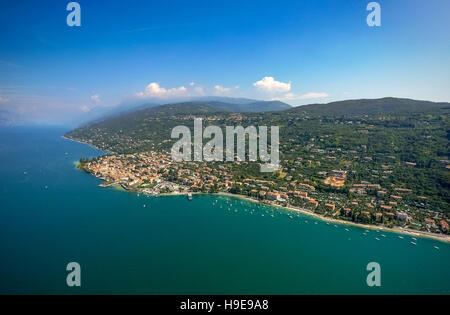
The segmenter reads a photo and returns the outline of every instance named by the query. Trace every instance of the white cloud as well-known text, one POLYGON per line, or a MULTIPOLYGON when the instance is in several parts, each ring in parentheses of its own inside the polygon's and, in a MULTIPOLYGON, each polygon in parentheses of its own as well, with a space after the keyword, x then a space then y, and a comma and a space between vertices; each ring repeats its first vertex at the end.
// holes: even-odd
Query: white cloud
POLYGON ((100 101, 100 96, 99 94, 95 94, 91 96, 91 100, 96 103, 99 103, 100 101))
POLYGON ((231 88, 227 88, 220 85, 216 85, 214 88, 215 93, 218 94, 226 94, 230 92, 231 90, 231 88))
POLYGON ((162 98, 173 97, 188 96, 187 89, 183 86, 176 88, 166 89, 162 87, 157 83, 155 82, 151 82, 146 88, 143 92, 139 92, 136 96, 144 98, 151 97, 162 98))
POLYGON ((264 77, 263 79, 254 83, 253 85, 259 89, 270 93, 276 93, 289 92, 291 89, 291 83, 285 83, 277 81, 272 77, 264 77))

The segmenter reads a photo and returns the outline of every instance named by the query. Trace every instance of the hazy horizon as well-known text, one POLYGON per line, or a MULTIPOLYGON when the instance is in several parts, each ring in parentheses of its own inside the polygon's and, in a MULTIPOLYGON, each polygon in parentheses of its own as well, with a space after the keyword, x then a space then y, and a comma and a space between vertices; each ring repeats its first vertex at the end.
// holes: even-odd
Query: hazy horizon
POLYGON ((60 122, 66 123, 97 109, 110 108, 122 103, 145 102, 154 99, 167 104, 172 99, 217 96, 263 100, 279 100, 294 106, 351 99, 395 97, 444 102, 450 102, 449 78, 450 66, 449 21, 445 15, 450 9, 450 2, 442 0, 428 3, 418 0, 409 1, 408 6, 396 1, 379 1, 382 8, 381 27, 369 27, 366 22, 367 15, 366 2, 345 2, 332 0, 271 2, 267 1, 230 1, 225 5, 203 1, 159 3, 152 1, 137 1, 124 7, 119 0, 107 1, 78 1, 81 7, 81 27, 68 27, 66 2, 41 1, 38 6, 29 6, 23 1, 11 2, 0 0, 0 38, 5 44, 0 53, 0 118, 17 122, 54 124, 60 122))

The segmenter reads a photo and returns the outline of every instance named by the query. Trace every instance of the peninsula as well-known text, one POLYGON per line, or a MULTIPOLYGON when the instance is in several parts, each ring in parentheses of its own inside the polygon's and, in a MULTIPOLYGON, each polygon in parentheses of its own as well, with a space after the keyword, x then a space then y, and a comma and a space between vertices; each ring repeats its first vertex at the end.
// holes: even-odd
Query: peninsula
POLYGON ((75 130, 67 134, 68 138, 93 145, 112 153, 92 160, 81 159, 79 167, 104 180, 103 186, 118 185, 125 189, 153 195, 200 193, 216 193, 229 194, 345 223, 378 228, 386 228, 449 241, 449 211, 450 161, 446 154, 448 143, 446 129, 449 119, 449 104, 387 98, 379 100, 366 100, 342 102, 329 105, 312 105, 281 111, 261 113, 236 113, 214 108, 213 104, 172 104, 145 110, 110 119, 75 130), (225 162, 173 162, 170 152, 171 145, 170 132, 172 126, 192 123, 195 117, 200 117, 208 124, 213 123, 220 126, 235 125, 280 125, 280 141, 281 169, 272 173, 260 173, 260 163, 243 161, 225 162))

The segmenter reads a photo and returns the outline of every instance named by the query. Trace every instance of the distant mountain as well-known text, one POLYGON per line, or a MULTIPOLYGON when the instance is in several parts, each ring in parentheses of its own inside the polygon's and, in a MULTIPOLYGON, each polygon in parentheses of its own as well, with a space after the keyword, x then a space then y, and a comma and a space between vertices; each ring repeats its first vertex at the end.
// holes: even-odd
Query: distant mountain
POLYGON ((190 101, 171 104, 160 105, 151 103, 129 106, 124 106, 105 112, 100 112, 97 119, 92 119, 87 125, 92 125, 103 121, 106 125, 117 123, 122 126, 129 123, 138 122, 156 117, 166 117, 176 115, 195 115, 225 113, 231 113, 286 112, 287 114, 304 113, 316 116, 350 116, 373 115, 399 113, 422 113, 428 111, 433 111, 450 110, 450 103, 438 103, 426 101, 419 101, 410 99, 392 98, 349 100, 329 103, 327 104, 314 104, 294 107, 279 101, 254 101, 246 99, 216 98, 211 96, 212 101, 190 101), (237 103, 231 103, 219 101, 217 99, 233 100, 237 103))
POLYGON ((160 104, 146 103, 138 102, 140 103, 124 103, 114 106, 98 106, 87 112, 75 117, 71 119, 68 123, 75 126, 80 126, 97 122, 115 117, 126 114, 131 112, 153 107, 161 105, 160 104))
MULTIPOLYGON (((241 104, 239 105, 253 103, 259 101, 257 100, 245 98, 221 97, 223 96, 205 96, 201 97, 195 97, 188 99, 184 101, 189 101, 194 102, 192 101, 207 102, 220 102, 232 104, 241 104)), ((170 102, 173 103, 177 103, 175 102, 170 102)))
POLYGON ((217 108, 224 109, 222 110, 242 113, 248 112, 251 113, 261 112, 280 111, 293 108, 291 106, 285 103, 278 101, 253 101, 253 102, 242 104, 234 104, 219 102, 210 102, 217 108))
POLYGON ((292 106, 287 104, 280 101, 264 101, 242 98, 219 97, 211 96, 208 97, 200 97, 189 100, 184 101, 167 103, 167 104, 186 103, 197 103, 208 104, 218 109, 239 113, 250 112, 258 112, 279 111, 293 108, 292 106))
POLYGON ((266 110, 275 110, 278 108, 285 108, 290 106, 281 102, 276 101, 270 102, 257 101, 246 104, 234 104, 215 101, 202 102, 196 101, 191 102, 185 102, 173 104, 159 105, 155 106, 154 104, 142 105, 147 107, 143 109, 134 110, 119 114, 112 115, 106 118, 91 122, 69 133, 68 135, 77 138, 86 131, 92 136, 96 133, 95 130, 105 130, 119 132, 123 135, 126 134, 135 134, 137 129, 141 129, 150 128, 155 138, 159 136, 155 130, 165 130, 180 124, 186 116, 222 115, 224 117, 237 112, 255 112, 261 109, 266 110))
POLYGON ((172 104, 153 106, 139 110, 137 110, 119 115, 115 115, 105 119, 97 121, 87 125, 86 127, 99 126, 106 127, 135 128, 135 126, 147 121, 154 120, 160 118, 166 120, 172 116, 198 115, 231 113, 231 111, 223 110, 219 107, 224 106, 224 103, 216 102, 186 102, 182 103, 172 104))
MULTIPOLYGON (((183 103, 161 105, 140 110, 112 117, 83 126, 72 131, 66 134, 67 137, 77 140, 90 139, 98 139, 105 136, 109 139, 127 137, 131 139, 151 136, 152 141, 162 141, 167 140, 167 133, 177 126, 188 123, 185 117, 189 117, 189 121, 193 121, 193 117, 211 116, 216 114, 222 116, 227 116, 233 113, 219 108, 229 104, 218 102, 185 102, 183 103)), ((120 151, 126 147, 130 148, 134 146, 132 143, 125 144, 118 141, 118 147, 113 150, 120 151)))
POLYGON ((446 110, 450 109, 450 103, 441 102, 439 103, 400 98, 386 97, 388 98, 374 99, 369 99, 349 100, 329 103, 327 104, 316 104, 300 106, 290 109, 291 112, 304 112, 309 114, 329 116, 356 115, 370 115, 388 113, 392 113, 423 112, 433 110, 446 110))
POLYGON ((261 112, 278 111, 287 110, 292 108, 292 106, 280 101, 257 101, 255 102, 249 103, 244 105, 241 109, 242 112, 261 112))
POLYGON ((185 102, 181 103, 171 104, 162 105, 142 110, 135 112, 129 114, 129 116, 148 116, 146 115, 155 116, 160 116, 183 115, 210 114, 219 113, 234 112, 230 108, 235 104, 231 104, 225 103, 211 101, 213 102, 185 102))
MULTIPOLYGON (((156 115, 191 114, 203 114, 208 113, 229 112, 238 113, 251 112, 253 113, 258 112, 279 111, 293 108, 289 105, 278 101, 253 101, 245 104, 229 103, 218 101, 192 101, 190 102, 185 102, 155 106, 146 105, 147 107, 142 110, 138 110, 138 115, 148 115, 146 114, 156 115)), ((135 113, 131 112, 128 114, 132 115, 135 113)))
POLYGON ((156 107, 163 105, 184 104, 197 104, 202 104, 212 106, 215 110, 235 112, 258 112, 277 111, 292 108, 290 105, 279 101, 260 101, 251 99, 241 98, 208 96, 204 97, 169 99, 171 100, 152 99, 127 101, 115 106, 106 107, 102 106, 97 107, 72 119, 69 123, 75 126, 90 124, 104 120, 109 119, 145 109, 156 107))

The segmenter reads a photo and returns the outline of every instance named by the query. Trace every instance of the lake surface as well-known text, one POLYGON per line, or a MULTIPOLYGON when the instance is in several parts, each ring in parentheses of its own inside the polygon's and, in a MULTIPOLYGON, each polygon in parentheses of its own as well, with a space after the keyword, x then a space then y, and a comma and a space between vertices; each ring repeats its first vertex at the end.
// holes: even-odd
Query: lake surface
POLYGON ((411 244, 411 235, 400 239, 399 234, 371 231, 364 235, 364 229, 342 225, 334 226, 310 217, 234 198, 210 196, 195 196, 192 202, 183 197, 147 197, 110 188, 98 188, 101 181, 88 174, 77 170, 74 163, 82 157, 93 157, 104 153, 89 146, 63 139, 65 128, 22 127, 0 129, 0 294, 52 293, 73 294, 83 293, 204 294, 392 294, 450 293, 450 244, 419 237, 416 247, 411 244), (78 262, 82 269, 82 288, 69 288, 66 284, 66 267, 69 262, 78 262), (371 288, 366 285, 366 265, 375 261, 381 265, 381 287, 371 288))

